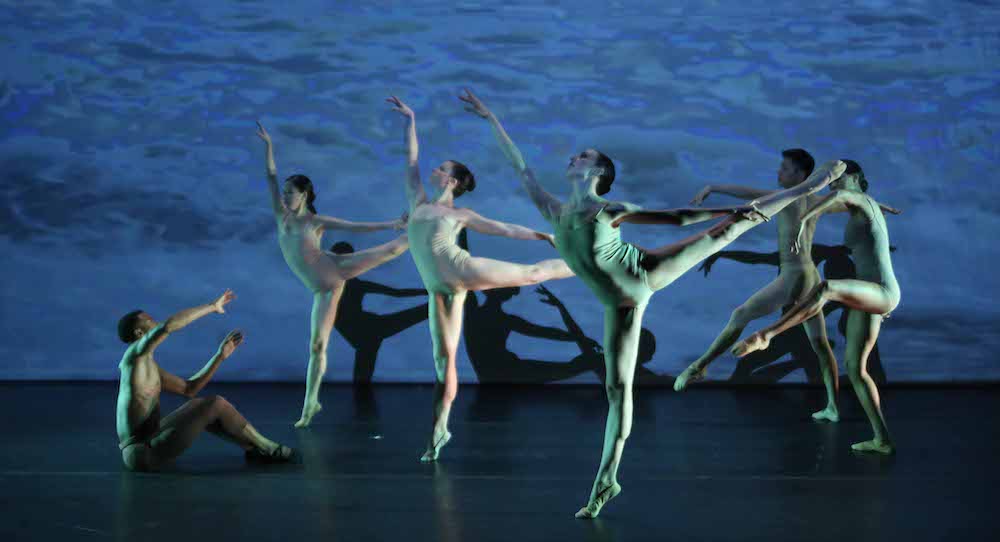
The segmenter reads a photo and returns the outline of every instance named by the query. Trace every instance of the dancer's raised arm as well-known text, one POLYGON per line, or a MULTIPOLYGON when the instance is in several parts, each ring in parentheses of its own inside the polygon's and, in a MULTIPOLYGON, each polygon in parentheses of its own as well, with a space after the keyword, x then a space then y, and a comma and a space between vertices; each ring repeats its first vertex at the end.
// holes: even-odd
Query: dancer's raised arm
POLYGON ((496 117, 470 90, 466 88, 465 95, 459 96, 459 99, 468 104, 466 110, 489 121, 496 139, 503 153, 514 168, 518 173, 523 185, 528 192, 533 202, 547 220, 559 216, 561 204, 538 183, 532 171, 527 167, 521 154, 496 117))
POLYGON ((501 222, 486 218, 468 209, 456 209, 461 217, 467 228, 484 234, 500 236, 523 240, 544 240, 555 246, 554 237, 550 234, 536 231, 523 226, 501 222))
POLYGON ((266 144, 266 170, 268 186, 271 198, 272 208, 276 217, 284 213, 286 209, 281 197, 277 179, 277 173, 273 153, 273 145, 270 136, 259 121, 257 121, 257 136, 261 138, 266 144))
POLYGON ((723 194, 746 200, 756 199, 771 194, 775 190, 764 190, 740 185, 724 184, 715 185, 711 184, 706 186, 694 196, 690 203, 692 205, 701 205, 704 200, 713 193, 723 194))
POLYGON ((407 152, 406 194, 411 210, 416 206, 427 201, 427 197, 420 178, 418 161, 419 149, 416 130, 414 112, 395 95, 385 100, 394 105, 393 110, 403 115, 407 120, 405 136, 407 152))
POLYGON ((196 320, 213 313, 225 313, 224 306, 235 298, 235 294, 230 290, 226 290, 221 296, 211 303, 183 310, 173 315, 141 337, 136 343, 136 356, 142 356, 150 353, 165 340, 169 334, 180 330, 196 320))
POLYGON ((326 229, 333 229, 356 232, 369 232, 390 229, 401 230, 405 229, 409 214, 404 212, 400 218, 392 221, 378 222, 355 222, 323 215, 317 215, 312 219, 326 229))
POLYGON ((187 379, 183 379, 165 370, 157 364, 157 368, 161 379, 163 392, 164 391, 191 398, 195 397, 214 375, 222 361, 228 358, 243 341, 243 336, 242 332, 234 330, 227 335, 220 345, 217 351, 202 369, 187 379))

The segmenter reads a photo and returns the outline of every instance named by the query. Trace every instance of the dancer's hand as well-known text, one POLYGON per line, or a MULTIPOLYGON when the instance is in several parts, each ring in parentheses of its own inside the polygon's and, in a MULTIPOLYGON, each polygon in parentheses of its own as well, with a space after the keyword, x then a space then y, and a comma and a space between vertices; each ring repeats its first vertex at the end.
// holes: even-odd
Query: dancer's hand
POLYGON ((754 200, 745 205, 734 210, 735 213, 740 215, 746 219, 755 222, 767 222, 771 219, 761 211, 757 206, 758 201, 754 200))
POLYGON ((542 285, 536 286, 536 292, 540 293, 541 299, 539 300, 543 303, 548 304, 554 306, 561 306, 561 302, 552 294, 552 292, 542 285))
POLYGON ((386 99, 386 101, 394 105, 393 110, 398 112, 409 119, 413 119, 415 115, 412 109, 411 109, 396 96, 392 96, 386 99))
POLYGON ((540 232, 536 232, 537 238, 540 240, 544 240, 548 242, 553 248, 557 248, 553 234, 544 233, 540 232))
POLYGON ((399 219, 395 220, 393 228, 396 230, 406 230, 409 216, 408 212, 404 211, 399 219))
POLYGON ((244 339, 243 333, 237 329, 228 334, 220 345, 218 351, 218 355, 222 357, 222 359, 228 359, 237 347, 241 345, 244 339))
POLYGON ((885 212, 887 212, 894 215, 898 215, 902 213, 903 212, 899 209, 889 206, 882 204, 880 204, 881 209, 885 212))
POLYGON ((271 146, 272 144, 271 138, 259 120, 255 122, 257 127, 256 135, 265 142, 267 146, 271 146))
POLYGON ((712 193, 712 186, 706 186, 693 197, 689 204, 693 205, 698 206, 702 204, 705 199, 712 193))
POLYGON ((482 118, 490 118, 491 113, 481 100, 472 93, 470 89, 466 88, 465 91, 465 95, 460 95, 458 99, 470 105, 465 107, 465 110, 482 118))
POLYGON ((802 251, 803 247, 804 227, 804 223, 803 223, 791 247, 792 254, 798 254, 802 251))
POLYGON ((226 313, 224 307, 235 298, 235 294, 228 288, 225 292, 212 303, 212 307, 216 313, 222 314, 226 313))
POLYGON ((711 269, 714 264, 718 259, 721 256, 717 253, 710 256, 703 261, 698 269, 699 271, 703 271, 704 277, 708 275, 711 269))

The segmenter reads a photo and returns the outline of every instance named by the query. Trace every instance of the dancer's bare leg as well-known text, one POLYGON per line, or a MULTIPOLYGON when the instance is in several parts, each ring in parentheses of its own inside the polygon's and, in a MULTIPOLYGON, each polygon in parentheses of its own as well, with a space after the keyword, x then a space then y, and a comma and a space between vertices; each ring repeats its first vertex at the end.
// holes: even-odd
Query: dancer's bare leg
POLYGON ((609 307, 605 309, 604 340, 604 351, 606 367, 606 389, 609 405, 601 463, 587 505, 575 513, 578 518, 596 518, 602 507, 621 492, 621 488, 616 478, 625 443, 631 431, 633 410, 633 384, 642 319, 646 304, 635 307, 609 307))
POLYGON ((294 425, 297 428, 307 427, 313 418, 322 408, 318 398, 322 380, 327 368, 327 350, 330 334, 335 321, 337 308, 344 286, 342 281, 336 288, 330 291, 315 293, 311 318, 310 356, 307 375, 306 388, 301 417, 294 425))
POLYGON ((746 326, 752 321, 778 311, 781 307, 790 302, 783 279, 779 277, 755 293, 740 306, 732 312, 729 321, 704 354, 694 361, 676 378, 674 385, 675 391, 683 391, 690 382, 695 382, 702 379, 708 366, 719 356, 728 350, 739 338, 746 326))
POLYGON ((163 419, 158 433, 149 443, 149 455, 152 468, 158 468, 179 456, 191 445, 200 433, 207 431, 236 444, 245 450, 257 449, 266 454, 271 454, 278 448, 278 444, 260 435, 230 403, 220 396, 204 398, 196 398, 189 401, 163 419))
POLYGON ((426 451, 421 458, 421 462, 432 462, 437 460, 441 449, 447 444, 451 437, 448 426, 451 407, 457 395, 458 384, 456 364, 457 349, 461 331, 464 303, 467 291, 461 290, 452 295, 433 293, 429 296, 428 312, 436 374, 433 409, 433 427, 426 451))
POLYGON ((755 333, 742 342, 733 347, 733 353, 741 357, 751 352, 766 349, 770 341, 773 337, 822 313, 823 306, 830 301, 837 301, 849 308, 876 315, 883 315, 892 311, 898 302, 898 293, 876 283, 855 279, 823 280, 792 309, 774 324, 755 333))
POLYGON ((371 248, 343 254, 328 253, 327 255, 334 259, 341 279, 345 281, 355 277, 395 258, 408 250, 408 235, 402 235, 391 241, 371 248))
POLYGON ((473 291, 479 291, 497 288, 516 287, 536 284, 547 281, 572 277, 574 275, 563 259, 552 259, 544 260, 534 264, 520 264, 480 257, 471 257, 466 264, 465 276, 463 282, 466 289, 473 291))
POLYGON ((823 312, 802 323, 811 346, 817 358, 826 391, 827 399, 826 407, 812 414, 813 419, 834 422, 839 421, 839 413, 837 405, 837 399, 839 388, 837 361, 828 340, 824 315, 823 312))
POLYGON ((876 343, 883 317, 878 314, 871 314, 857 310, 851 310, 848 317, 847 330, 847 343, 845 355, 845 363, 852 386, 871 424, 874 435, 872 440, 854 444, 851 448, 857 451, 890 454, 894 452, 894 446, 890 438, 881 409, 879 393, 873 380, 868 373, 867 368, 868 358, 876 343))

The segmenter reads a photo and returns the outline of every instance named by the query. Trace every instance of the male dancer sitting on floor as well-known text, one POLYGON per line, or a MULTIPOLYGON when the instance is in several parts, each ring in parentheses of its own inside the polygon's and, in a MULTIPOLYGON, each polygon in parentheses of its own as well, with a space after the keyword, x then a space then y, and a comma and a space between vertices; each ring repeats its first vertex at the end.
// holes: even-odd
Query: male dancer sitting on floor
POLYGON ((224 306, 234 298, 234 294, 228 290, 212 303, 184 310, 159 323, 144 311, 132 311, 120 319, 118 326, 119 337, 129 345, 119 366, 121 373, 116 412, 118 436, 124 464, 129 470, 144 471, 157 470, 177 457, 191 445, 198 434, 206 430, 243 448, 247 461, 258 463, 285 463, 293 460, 294 450, 267 439, 258 433, 236 409, 222 397, 196 398, 197 393, 207 384, 221 363, 242 343, 243 337, 239 330, 229 333, 204 368, 186 381, 162 369, 153 359, 153 352, 170 334, 211 313, 224 313, 224 306), (161 421, 159 399, 161 390, 192 398, 161 421))

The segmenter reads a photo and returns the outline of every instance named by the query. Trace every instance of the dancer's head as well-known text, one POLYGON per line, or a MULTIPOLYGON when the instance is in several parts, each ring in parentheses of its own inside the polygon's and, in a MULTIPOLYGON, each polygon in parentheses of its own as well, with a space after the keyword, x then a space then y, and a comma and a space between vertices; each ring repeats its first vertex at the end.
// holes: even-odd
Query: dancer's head
POLYGON ((587 149, 571 158, 566 171, 566 176, 572 180, 596 181, 595 190, 598 195, 603 195, 610 191, 611 186, 615 179, 615 167, 610 158, 595 149, 587 149))
POLYGON ((286 208, 293 212, 298 212, 303 206, 310 212, 315 214, 316 210, 313 204, 316 197, 314 191, 313 184, 309 178, 304 175, 297 174, 289 177, 285 180, 282 196, 286 208))
POLYGON ((344 241, 340 241, 331 246, 330 252, 337 254, 349 254, 354 252, 354 247, 349 243, 344 241))
POLYGON ((118 333, 119 337, 124 343, 129 344, 139 339, 147 332, 153 329, 158 323, 147 313, 141 310, 135 310, 123 316, 118 323, 118 333))
POLYGON ((844 173, 829 185, 831 190, 847 189, 856 191, 867 192, 868 182, 862 169, 858 163, 852 160, 842 159, 846 166, 844 173))
POLYGON ((808 152, 803 149, 795 148, 782 151, 783 158, 778 171, 778 183, 780 187, 787 188, 793 187, 804 181, 812 173, 815 166, 815 160, 808 152))
POLYGON ((454 198, 457 198, 466 192, 470 192, 474 190, 476 186, 476 182, 474 176, 467 166, 459 162, 451 160, 447 160, 440 165, 431 172, 431 183, 440 193, 450 189, 454 198))

